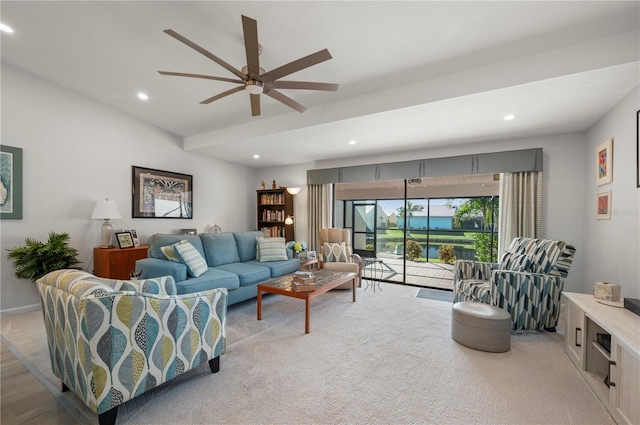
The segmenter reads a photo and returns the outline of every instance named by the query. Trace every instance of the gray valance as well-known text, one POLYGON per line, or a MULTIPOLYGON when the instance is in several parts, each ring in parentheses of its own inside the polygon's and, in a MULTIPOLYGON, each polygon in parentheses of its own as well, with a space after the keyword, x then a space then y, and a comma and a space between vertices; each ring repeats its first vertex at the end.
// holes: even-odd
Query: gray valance
POLYGON ((438 177, 460 175, 487 174, 513 172, 542 171, 543 159, 542 148, 458 156, 366 165, 325 169, 307 170, 307 184, 347 183, 404 179, 424 177, 438 177))

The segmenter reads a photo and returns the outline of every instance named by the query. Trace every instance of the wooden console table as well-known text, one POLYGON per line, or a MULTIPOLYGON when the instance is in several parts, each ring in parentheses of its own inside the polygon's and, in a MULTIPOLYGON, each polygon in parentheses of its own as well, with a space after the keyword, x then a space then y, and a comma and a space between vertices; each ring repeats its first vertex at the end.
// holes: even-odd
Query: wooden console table
POLYGON ((135 266, 136 260, 146 258, 149 245, 140 245, 135 247, 123 249, 117 248, 94 248, 94 274, 99 277, 125 280, 130 279, 131 272, 135 270, 135 266))
POLYGON ((565 351, 593 391, 610 413, 618 424, 640 424, 640 346, 640 317, 627 309, 606 305, 598 301, 593 295, 563 292, 566 308, 565 351))

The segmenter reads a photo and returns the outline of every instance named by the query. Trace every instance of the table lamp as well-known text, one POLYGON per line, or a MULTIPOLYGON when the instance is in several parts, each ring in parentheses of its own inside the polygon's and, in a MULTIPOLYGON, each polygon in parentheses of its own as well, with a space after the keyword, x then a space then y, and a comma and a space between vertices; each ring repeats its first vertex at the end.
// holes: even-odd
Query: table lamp
POLYGON ((112 248, 111 242, 113 233, 113 229, 109 219, 118 219, 122 218, 119 210, 115 201, 105 198, 106 199, 97 202, 91 217, 93 219, 104 219, 101 229, 102 244, 98 247, 103 248, 112 248))

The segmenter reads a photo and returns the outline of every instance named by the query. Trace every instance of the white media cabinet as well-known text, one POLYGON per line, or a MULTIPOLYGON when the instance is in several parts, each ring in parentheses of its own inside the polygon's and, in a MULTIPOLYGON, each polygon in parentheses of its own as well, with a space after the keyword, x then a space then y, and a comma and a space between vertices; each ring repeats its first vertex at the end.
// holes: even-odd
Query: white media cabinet
POLYGON ((640 424, 640 317, 627 309, 601 304, 593 295, 563 292, 566 308, 565 351, 587 382, 618 424, 640 424))

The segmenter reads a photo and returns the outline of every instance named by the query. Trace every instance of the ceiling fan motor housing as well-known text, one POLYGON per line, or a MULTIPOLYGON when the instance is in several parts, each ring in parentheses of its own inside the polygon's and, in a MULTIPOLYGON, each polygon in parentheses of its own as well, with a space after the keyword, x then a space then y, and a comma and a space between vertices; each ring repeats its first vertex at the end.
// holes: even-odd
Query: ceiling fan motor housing
POLYGON ((251 79, 247 79, 245 82, 245 90, 251 94, 259 94, 263 93, 263 83, 260 81, 251 79))

